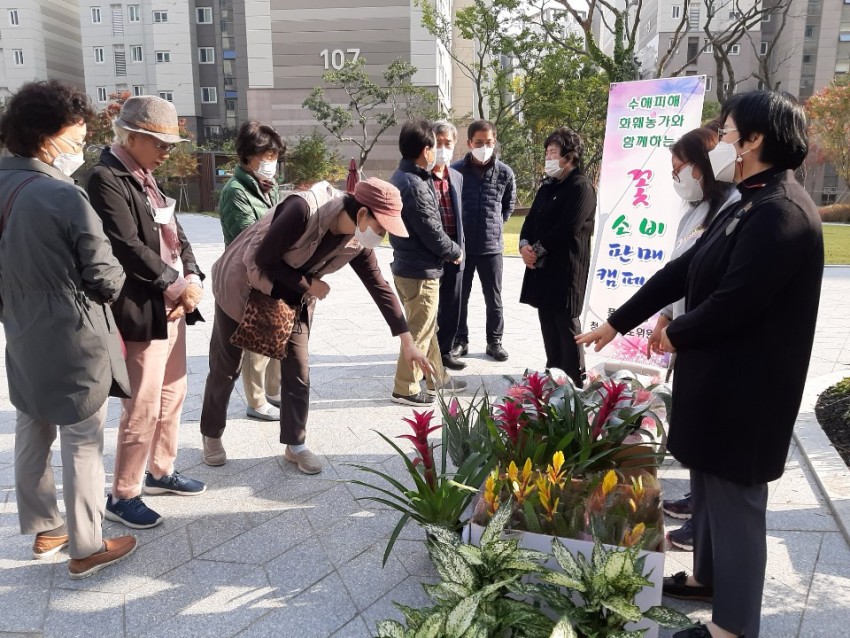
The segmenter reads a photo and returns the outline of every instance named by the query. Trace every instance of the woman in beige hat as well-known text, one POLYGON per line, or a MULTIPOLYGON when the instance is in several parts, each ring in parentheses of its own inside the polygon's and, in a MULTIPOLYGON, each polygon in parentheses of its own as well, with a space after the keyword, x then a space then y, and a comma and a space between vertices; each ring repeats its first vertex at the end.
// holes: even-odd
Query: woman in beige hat
POLYGON ((433 370, 425 354, 415 346, 397 298, 382 275, 373 250, 387 233, 403 237, 408 235, 401 218, 401 199, 398 190, 386 181, 370 178, 357 184, 352 194, 343 194, 322 181, 309 190, 290 195, 270 213, 241 233, 228 247, 213 267, 213 289, 216 301, 215 320, 210 348, 210 369, 205 389, 201 423, 204 445, 204 462, 209 465, 223 465, 227 458, 221 440, 226 424, 228 402, 240 370, 242 350, 229 343, 242 318, 251 287, 300 308, 297 325, 288 342, 287 356, 281 362, 281 425, 280 442, 286 445, 284 457, 306 474, 316 474, 322 470, 321 460, 305 445, 310 392, 308 343, 315 301, 324 299, 331 290, 324 277, 349 263, 369 292, 394 335, 401 337, 403 355, 409 363, 433 374, 433 370))
POLYGON ((87 188, 93 206, 100 216, 115 254, 126 273, 126 282, 112 309, 126 346, 126 358, 133 398, 122 400, 112 491, 106 502, 106 518, 139 529, 157 526, 163 518, 143 502, 140 493, 194 495, 204 492, 205 484, 183 476, 174 468, 181 411, 187 393, 186 325, 202 319, 196 308, 202 297, 202 275, 190 246, 174 214, 175 202, 160 191, 151 172, 166 160, 173 146, 185 140, 180 137, 176 110, 170 102, 154 96, 136 96, 127 100, 114 124, 115 143, 103 151, 99 163, 90 173, 87 188))

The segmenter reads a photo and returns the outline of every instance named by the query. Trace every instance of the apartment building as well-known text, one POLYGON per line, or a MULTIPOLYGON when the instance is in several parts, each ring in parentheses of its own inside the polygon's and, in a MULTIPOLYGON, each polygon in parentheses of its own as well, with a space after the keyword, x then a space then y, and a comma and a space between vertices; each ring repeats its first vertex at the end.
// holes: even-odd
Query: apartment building
POLYGON ((0 0, 0 99, 7 97, 19 89, 22 84, 35 80, 57 79, 68 82, 81 88, 85 86, 82 55, 79 47, 80 31, 77 0, 0 0))
MULTIPOLYGON (((247 71, 247 91, 248 113, 251 117, 271 124, 284 136, 291 138, 320 127, 310 111, 301 106, 314 87, 323 85, 322 76, 326 71, 341 68, 346 61, 361 58, 366 61, 366 69, 378 82, 387 64, 398 58, 411 62, 418 69, 414 79, 415 84, 432 89, 444 111, 452 107, 453 79, 452 62, 446 50, 421 24, 421 13, 412 0, 370 0, 367 8, 351 0, 246 0, 235 7, 237 28, 245 30, 237 43, 237 68, 247 71)), ((369 170, 387 171, 398 161, 397 130, 389 130, 381 139, 369 157, 369 170)), ((344 157, 358 157, 354 145, 340 145, 344 157)), ((342 104, 349 103, 344 94, 329 92, 328 98, 342 104)), ((451 0, 440 0, 440 7, 448 16, 452 6, 451 0)))
POLYGON ((234 0, 135 0, 116 2, 105 0, 80 0, 78 19, 80 26, 82 55, 85 65, 85 82, 87 91, 97 106, 105 106, 111 94, 128 91, 133 95, 154 94, 173 102, 180 117, 186 120, 187 128, 201 141, 236 126, 246 116, 243 98, 241 114, 239 108, 239 84, 235 69, 234 0))

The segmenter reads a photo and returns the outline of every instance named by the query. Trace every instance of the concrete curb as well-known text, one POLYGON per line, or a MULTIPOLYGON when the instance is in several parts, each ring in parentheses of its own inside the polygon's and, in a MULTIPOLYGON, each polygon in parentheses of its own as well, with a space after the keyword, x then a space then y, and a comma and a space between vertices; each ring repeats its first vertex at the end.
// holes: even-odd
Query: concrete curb
POLYGON ((826 389, 850 375, 850 371, 840 371, 808 379, 805 389, 802 404, 795 425, 794 436, 805 459, 846 541, 850 545, 850 470, 833 446, 817 421, 814 410, 818 396, 826 389))

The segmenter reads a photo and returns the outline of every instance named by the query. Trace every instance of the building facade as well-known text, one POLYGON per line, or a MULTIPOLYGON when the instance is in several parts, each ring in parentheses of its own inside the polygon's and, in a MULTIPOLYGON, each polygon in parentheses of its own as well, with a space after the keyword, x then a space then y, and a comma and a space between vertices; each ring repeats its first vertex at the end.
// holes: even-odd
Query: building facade
MULTIPOLYGON (((452 107, 453 80, 451 60, 446 49, 421 25, 422 15, 411 0, 370 0, 367 8, 355 0, 245 0, 241 5, 244 15, 237 15, 236 23, 244 29, 244 49, 237 48, 237 69, 241 58, 246 60, 248 116, 274 126, 285 137, 292 139, 316 129, 324 131, 303 103, 315 87, 323 85, 322 75, 328 71, 341 68, 347 60, 365 59, 367 71, 377 83, 388 65, 397 58, 410 62, 417 68, 413 83, 434 91, 441 109, 447 111, 452 107)), ((397 129, 391 129, 384 134, 369 156, 369 171, 387 172, 398 162, 397 129)), ((354 145, 340 144, 339 149, 345 158, 358 157, 359 151, 354 145)), ((341 92, 327 91, 328 100, 344 105, 349 102, 341 92)), ((451 0, 440 0, 440 10, 451 12, 451 0)))
POLYGON ((235 99, 229 100, 226 96, 235 92, 238 85, 233 63, 235 53, 232 0, 133 0, 127 1, 79 0, 80 45, 85 66, 85 83, 87 92, 98 107, 104 107, 112 94, 128 91, 132 95, 153 94, 173 102, 180 117, 184 119, 188 130, 200 141, 235 126, 239 118, 235 99), (233 107, 228 117, 228 106, 233 107))
POLYGON ((77 0, 0 0, 0 99, 7 97, 19 89, 22 84, 35 80, 59 79, 81 88, 85 86, 82 52, 80 48, 80 26, 78 16, 79 9, 77 0))

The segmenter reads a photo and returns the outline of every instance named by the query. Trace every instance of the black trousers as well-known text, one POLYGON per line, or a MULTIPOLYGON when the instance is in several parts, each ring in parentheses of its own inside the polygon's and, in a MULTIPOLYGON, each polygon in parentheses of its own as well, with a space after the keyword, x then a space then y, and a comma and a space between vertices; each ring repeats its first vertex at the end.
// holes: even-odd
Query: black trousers
POLYGON ((581 326, 578 318, 571 317, 571 312, 564 310, 541 309, 538 313, 547 361, 545 367, 562 369, 573 381, 577 387, 583 387, 586 372, 585 367, 584 350, 575 343, 575 338, 581 331, 581 326))
POLYGON ((714 587, 712 621, 720 627, 737 635, 749 638, 758 638, 767 558, 766 531, 766 513, 768 490, 767 484, 744 485, 732 482, 702 471, 691 470, 691 501, 694 531, 694 577, 700 584, 714 587))
POLYGON ((503 257, 501 253, 483 255, 466 255, 464 264, 462 292, 458 330, 455 341, 459 343, 468 343, 469 335, 467 318, 469 297, 470 297, 474 275, 478 272, 486 307, 486 334, 487 342, 501 341, 504 330, 504 318, 501 294, 503 270, 503 257))
POLYGON ((437 337, 440 351, 443 355, 448 354, 454 343, 459 326, 463 280, 463 272, 460 266, 449 262, 444 265, 444 271, 440 280, 437 322, 437 337))
MULTIPOLYGON (((242 350, 232 345, 229 339, 240 325, 216 305, 214 324, 210 343, 209 360, 209 371, 205 387, 200 423, 201 434, 211 438, 221 438, 226 426, 229 401, 236 381, 241 373, 242 350)), ((310 304, 302 309, 299 323, 294 327, 288 346, 287 357, 280 361, 281 369, 280 443, 299 445, 305 442, 310 393, 308 343, 314 305, 310 304)))

